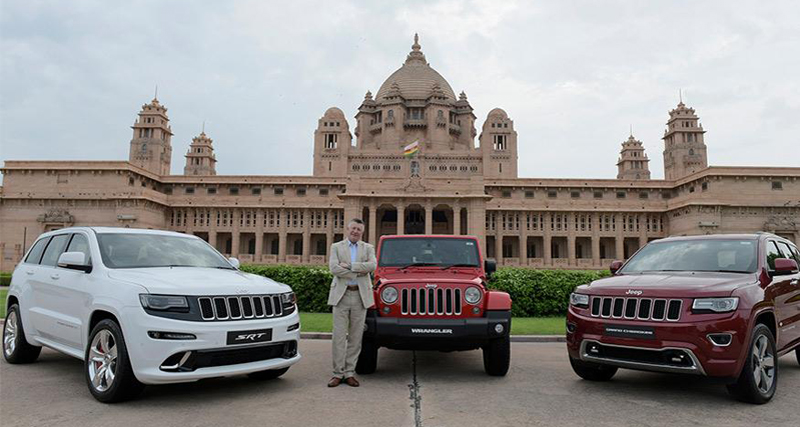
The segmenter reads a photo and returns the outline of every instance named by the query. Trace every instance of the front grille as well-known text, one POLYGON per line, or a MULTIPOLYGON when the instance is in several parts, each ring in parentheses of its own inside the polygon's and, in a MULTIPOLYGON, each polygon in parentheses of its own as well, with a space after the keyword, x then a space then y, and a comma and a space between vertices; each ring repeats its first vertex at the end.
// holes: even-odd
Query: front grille
POLYGON ((280 295, 246 295, 244 296, 231 296, 199 297, 198 302, 200 309, 202 319, 207 321, 222 320, 233 320, 280 317, 288 313, 284 312, 280 295))
POLYGON ((433 288, 422 287, 418 288, 405 288, 401 290, 401 314, 420 315, 460 315, 462 311, 462 290, 459 288, 433 288))
POLYGON ((595 317, 621 319, 653 321, 679 321, 681 316, 682 300, 678 299, 661 299, 639 298, 609 297, 601 297, 592 297, 591 306, 591 316, 595 317))

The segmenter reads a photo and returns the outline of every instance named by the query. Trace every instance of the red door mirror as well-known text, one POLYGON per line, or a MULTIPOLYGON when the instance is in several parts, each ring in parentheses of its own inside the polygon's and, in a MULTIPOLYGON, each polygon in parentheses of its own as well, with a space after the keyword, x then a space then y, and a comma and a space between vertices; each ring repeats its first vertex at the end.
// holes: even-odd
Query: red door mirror
POLYGON ((780 275, 783 274, 791 274, 798 271, 798 265, 796 261, 792 259, 782 258, 778 258, 774 260, 775 264, 775 273, 780 275))
POLYGON ((610 271, 612 275, 616 274, 617 271, 622 267, 623 263, 622 261, 616 260, 617 261, 613 261, 610 267, 610 271))

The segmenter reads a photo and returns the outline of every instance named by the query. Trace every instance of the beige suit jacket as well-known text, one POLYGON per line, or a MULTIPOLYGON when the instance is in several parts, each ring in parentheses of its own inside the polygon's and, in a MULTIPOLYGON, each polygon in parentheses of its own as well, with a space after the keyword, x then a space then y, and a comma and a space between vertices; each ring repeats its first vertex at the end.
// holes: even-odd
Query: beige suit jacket
POLYGON ((362 241, 358 242, 356 261, 351 263, 351 256, 348 239, 332 244, 330 252, 329 267, 333 277, 329 294, 328 305, 337 305, 346 292, 348 281, 355 280, 359 288, 359 292, 364 307, 368 308, 375 304, 370 273, 375 271, 377 264, 374 246, 362 241), (344 268, 339 265, 342 261, 352 265, 349 269, 344 268))

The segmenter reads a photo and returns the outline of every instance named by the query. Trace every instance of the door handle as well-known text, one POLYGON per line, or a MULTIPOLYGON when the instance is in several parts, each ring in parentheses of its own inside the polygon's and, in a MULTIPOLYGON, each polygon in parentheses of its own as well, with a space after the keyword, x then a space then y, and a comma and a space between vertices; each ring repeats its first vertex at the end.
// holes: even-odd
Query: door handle
POLYGON ((59 279, 59 275, 56 273, 54 273, 50 275, 51 279, 57 280, 59 279))
POLYGON ((28 275, 33 275, 34 273, 34 271, 32 270, 27 270, 26 273, 28 275))

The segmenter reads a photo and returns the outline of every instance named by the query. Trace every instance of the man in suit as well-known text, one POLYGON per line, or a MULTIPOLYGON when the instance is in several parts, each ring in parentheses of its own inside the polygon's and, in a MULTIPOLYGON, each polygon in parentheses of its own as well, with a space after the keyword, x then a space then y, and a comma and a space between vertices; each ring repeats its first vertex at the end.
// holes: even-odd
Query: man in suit
POLYGON ((356 364, 361 350, 364 327, 367 309, 374 304, 373 289, 370 275, 376 268, 377 263, 374 246, 360 240, 364 231, 364 222, 359 219, 353 219, 348 223, 346 239, 331 246, 329 264, 333 276, 327 304, 333 306, 333 335, 332 340, 333 376, 328 383, 328 387, 335 387, 344 382, 351 387, 358 387, 359 383, 354 376, 356 364))

